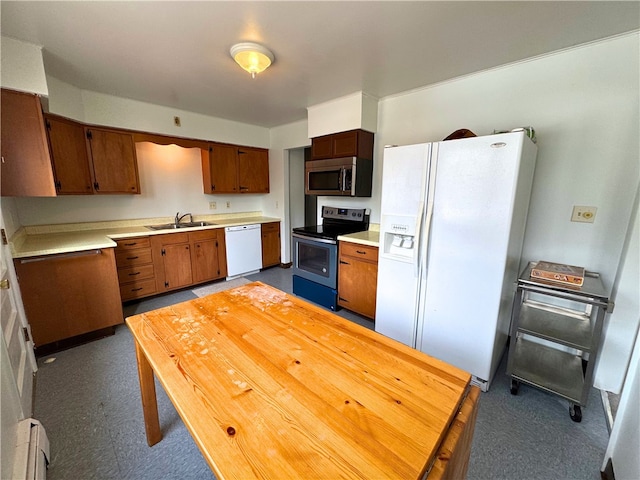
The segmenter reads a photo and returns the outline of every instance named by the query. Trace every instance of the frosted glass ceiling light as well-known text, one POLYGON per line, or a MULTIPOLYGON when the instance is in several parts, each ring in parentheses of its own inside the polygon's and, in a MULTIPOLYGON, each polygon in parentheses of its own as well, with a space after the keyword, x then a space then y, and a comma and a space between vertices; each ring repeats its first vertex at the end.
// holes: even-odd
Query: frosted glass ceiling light
POLYGON ((261 72, 268 68, 274 60, 273 54, 266 48, 258 44, 252 43, 240 43, 232 46, 230 50, 230 54, 239 65, 245 70, 251 74, 252 78, 255 78, 256 74, 261 72))

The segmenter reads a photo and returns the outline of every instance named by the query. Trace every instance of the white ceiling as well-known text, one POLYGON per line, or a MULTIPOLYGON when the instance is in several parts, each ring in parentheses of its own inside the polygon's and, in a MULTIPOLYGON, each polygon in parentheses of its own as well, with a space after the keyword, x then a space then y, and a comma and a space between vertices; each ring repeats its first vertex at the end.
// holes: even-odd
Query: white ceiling
POLYGON ((457 2, 401 1, 310 2, 288 1, 281 2, 207 1, 198 2, 136 1, 112 2, 80 1, 58 2, 1 1, 1 34, 42 46, 46 73, 80 88, 265 127, 281 125, 306 118, 307 107, 362 90, 378 98, 640 28, 640 1, 457 2), (235 64, 228 53, 232 44, 251 40, 269 47, 277 58, 271 68, 254 79, 235 64))

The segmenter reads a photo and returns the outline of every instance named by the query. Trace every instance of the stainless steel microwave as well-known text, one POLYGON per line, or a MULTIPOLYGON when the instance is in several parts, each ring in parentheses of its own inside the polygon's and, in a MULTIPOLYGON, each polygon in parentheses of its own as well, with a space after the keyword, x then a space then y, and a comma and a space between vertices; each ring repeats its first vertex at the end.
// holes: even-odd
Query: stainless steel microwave
POLYGON ((371 197, 372 178, 373 161, 356 157, 346 157, 332 159, 312 160, 305 162, 305 194, 312 195, 366 197, 371 197))

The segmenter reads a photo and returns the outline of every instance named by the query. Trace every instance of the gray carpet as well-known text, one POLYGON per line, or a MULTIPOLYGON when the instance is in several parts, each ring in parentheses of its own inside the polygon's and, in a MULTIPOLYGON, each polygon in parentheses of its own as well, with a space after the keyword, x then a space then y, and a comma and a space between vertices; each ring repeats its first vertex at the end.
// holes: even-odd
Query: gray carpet
MULTIPOLYGON (((45 426, 51 445, 51 462, 48 473, 48 479, 209 479, 214 477, 161 386, 156 385, 163 440, 151 448, 146 445, 133 342, 125 325, 117 327, 115 335, 40 359, 36 388, 35 417, 45 426)), ((490 391, 482 394, 469 469, 469 479, 600 479, 599 470, 609 438, 598 393, 594 388, 580 424, 570 421, 567 401, 523 385, 517 396, 511 396, 504 361, 490 391)), ((197 297, 191 290, 125 305, 126 316, 197 297)), ((274 268, 246 278, 264 282, 286 291, 291 292, 291 270, 274 268)), ((372 328, 372 322, 342 309, 339 314, 372 328)))

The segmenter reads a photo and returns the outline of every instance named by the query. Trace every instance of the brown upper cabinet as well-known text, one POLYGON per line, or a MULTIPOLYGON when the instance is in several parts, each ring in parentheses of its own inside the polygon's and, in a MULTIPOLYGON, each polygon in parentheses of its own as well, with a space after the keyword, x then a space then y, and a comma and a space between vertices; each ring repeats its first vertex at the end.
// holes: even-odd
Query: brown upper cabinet
POLYGON ((90 164, 85 137, 85 131, 83 125, 72 120, 45 114, 45 122, 47 130, 52 162, 54 166, 55 186, 58 194, 93 194, 93 185, 90 169, 90 164))
POLYGON ((1 180, 1 196, 56 196, 53 174, 46 136, 40 100, 37 95, 1 89, 1 168, 0 172, 1 180))
POLYGON ((138 170, 134 139, 132 133, 111 129, 90 127, 66 118, 47 114, 45 118, 55 178, 55 184, 58 194, 140 194, 138 170))
POLYGON ((207 150, 202 150, 202 168, 204 193, 213 194, 256 193, 269 193, 269 173, 268 150, 260 148, 246 147, 241 147, 230 145, 211 143, 207 150))
POLYGON ((374 133, 358 129, 349 131, 326 135, 312 139, 312 148, 311 155, 312 159, 320 159, 350 157, 356 157, 373 160, 373 153, 374 133))

